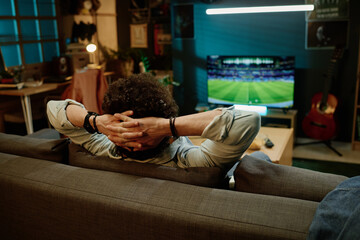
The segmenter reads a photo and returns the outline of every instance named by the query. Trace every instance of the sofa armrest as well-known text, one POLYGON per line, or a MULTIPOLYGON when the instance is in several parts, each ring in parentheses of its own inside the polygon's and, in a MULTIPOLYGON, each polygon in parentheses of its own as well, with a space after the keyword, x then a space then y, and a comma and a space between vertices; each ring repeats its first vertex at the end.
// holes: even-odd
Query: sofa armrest
POLYGON ((235 190, 239 191, 294 198, 319 202, 324 198, 326 194, 333 190, 338 184, 347 179, 347 177, 339 175, 325 173, 294 167, 270 163, 247 155, 239 163, 234 173, 235 181, 235 190))
POLYGON ((40 159, 56 162, 66 163, 68 159, 68 147, 69 139, 42 139, 22 136, 10 134, 0 133, 0 152, 21 156, 40 159))
POLYGON ((30 134, 26 135, 26 137, 36 138, 47 139, 60 139, 61 137, 60 133, 57 130, 49 128, 45 128, 30 134))

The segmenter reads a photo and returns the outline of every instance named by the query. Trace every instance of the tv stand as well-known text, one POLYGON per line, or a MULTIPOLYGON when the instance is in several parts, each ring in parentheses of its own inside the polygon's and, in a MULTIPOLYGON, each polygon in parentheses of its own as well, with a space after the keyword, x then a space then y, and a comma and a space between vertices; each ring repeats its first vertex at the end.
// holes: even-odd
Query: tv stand
POLYGON ((291 109, 268 109, 266 115, 261 116, 261 124, 262 126, 271 127, 293 128, 295 133, 296 126, 296 122, 297 110, 291 109))
MULTIPOLYGON (((296 131, 296 122, 297 110, 291 109, 271 109, 271 108, 267 110, 267 114, 261 116, 261 126, 270 127, 292 128, 294 129, 294 134, 296 131)), ((225 107, 227 106, 217 105, 199 104, 195 107, 197 112, 202 112, 214 109, 218 107, 225 107)))
POLYGON ((285 108, 283 109, 282 109, 284 114, 288 114, 286 113, 290 110, 286 108, 285 108))

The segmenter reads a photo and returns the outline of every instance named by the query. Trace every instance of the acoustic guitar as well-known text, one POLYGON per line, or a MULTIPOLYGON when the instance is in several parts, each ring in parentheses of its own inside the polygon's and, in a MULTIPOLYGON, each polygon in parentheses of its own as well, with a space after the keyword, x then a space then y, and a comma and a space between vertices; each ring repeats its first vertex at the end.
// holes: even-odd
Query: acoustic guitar
POLYGON ((333 94, 329 93, 331 81, 334 77, 334 72, 337 66, 338 60, 342 58, 343 52, 343 48, 336 47, 332 56, 330 62, 327 73, 325 75, 325 87, 323 92, 316 93, 313 97, 311 103, 311 109, 305 117, 302 122, 302 127, 304 132, 307 136, 311 138, 325 141, 329 140, 335 136, 337 131, 337 128, 334 116, 338 103, 337 98, 333 94))

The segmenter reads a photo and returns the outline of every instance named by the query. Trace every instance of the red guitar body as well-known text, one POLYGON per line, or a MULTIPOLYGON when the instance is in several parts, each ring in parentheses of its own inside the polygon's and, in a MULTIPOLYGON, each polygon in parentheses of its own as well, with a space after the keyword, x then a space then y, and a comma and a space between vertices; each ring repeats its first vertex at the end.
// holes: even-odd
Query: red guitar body
POLYGON ((337 131, 336 124, 334 118, 334 113, 336 109, 338 102, 337 98, 333 95, 329 93, 327 97, 327 100, 325 104, 322 104, 323 93, 318 93, 313 96, 311 109, 307 116, 303 119, 302 126, 304 133, 308 136, 312 138, 320 140, 325 140, 323 141, 329 140, 335 136, 337 131))

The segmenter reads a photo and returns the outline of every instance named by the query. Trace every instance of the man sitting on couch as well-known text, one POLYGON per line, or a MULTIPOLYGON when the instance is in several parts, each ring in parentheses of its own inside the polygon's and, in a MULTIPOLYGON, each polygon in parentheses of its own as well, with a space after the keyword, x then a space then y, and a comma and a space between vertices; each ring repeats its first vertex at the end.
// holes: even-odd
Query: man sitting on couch
POLYGON ((182 168, 193 167, 209 167, 216 166, 224 169, 228 169, 237 162, 256 136, 260 127, 260 118, 257 113, 237 110, 232 107, 219 109, 202 113, 183 116, 176 118, 178 108, 169 91, 150 74, 143 74, 133 75, 127 79, 120 79, 109 86, 103 101, 103 107, 104 115, 99 115, 87 111, 82 104, 70 99, 63 101, 49 101, 47 111, 49 120, 56 130, 69 137, 73 142, 82 146, 95 155, 121 159, 128 161, 146 162, 182 168), (200 146, 194 146, 186 136, 192 135, 207 138, 200 146))

